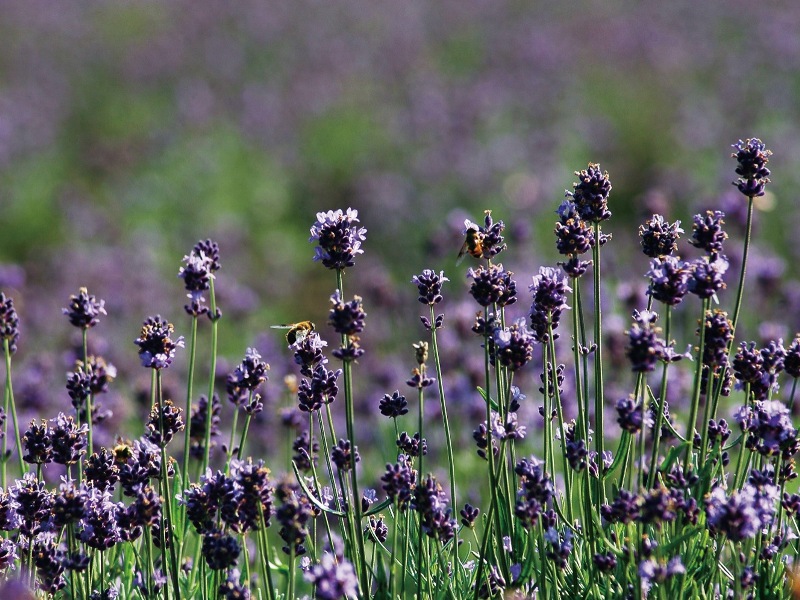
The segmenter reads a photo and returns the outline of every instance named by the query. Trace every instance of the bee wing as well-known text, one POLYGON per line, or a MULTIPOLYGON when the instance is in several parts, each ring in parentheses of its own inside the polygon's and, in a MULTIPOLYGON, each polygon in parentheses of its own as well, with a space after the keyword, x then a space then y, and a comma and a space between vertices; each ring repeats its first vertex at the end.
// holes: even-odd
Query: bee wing
POLYGON ((296 326, 293 324, 283 324, 279 325, 275 325, 269 327, 275 329, 291 329, 296 326))
POLYGON ((469 242, 465 241, 460 250, 457 256, 456 265, 457 267, 461 264, 468 253, 468 243, 469 242))

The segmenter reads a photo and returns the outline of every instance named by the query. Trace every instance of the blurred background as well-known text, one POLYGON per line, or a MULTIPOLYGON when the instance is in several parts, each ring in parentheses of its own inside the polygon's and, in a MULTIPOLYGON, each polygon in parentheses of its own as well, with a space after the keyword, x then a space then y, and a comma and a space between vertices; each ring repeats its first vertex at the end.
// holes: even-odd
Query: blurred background
MULTIPOLYGON (((573 172, 595 161, 609 171, 613 185, 606 273, 625 273, 627 281, 607 284, 609 309, 619 306, 618 331, 628 327, 629 305, 642 307, 646 258, 637 251, 636 226, 656 210, 690 230, 692 213, 713 208, 727 211, 734 274, 745 200, 736 193, 730 145, 740 138, 761 137, 772 151, 773 182, 757 216, 752 280, 761 282, 747 299, 761 317, 744 327, 755 340, 765 326, 789 339, 800 326, 796 194, 800 175, 800 7, 798 2, 586 2, 465 0, 373 2, 173 0, 136 2, 0 0, 0 288, 15 297, 22 322, 20 396, 30 412, 64 400, 63 377, 73 358, 61 352, 78 338, 59 311, 81 285, 105 300, 109 315, 91 334, 96 351, 110 357, 126 380, 147 384, 132 343, 145 316, 161 312, 185 336, 190 329, 178 267, 197 239, 213 238, 221 247, 222 269, 218 275, 223 373, 254 344, 273 366, 272 381, 293 370, 282 339, 269 325, 309 318, 324 325, 335 277, 313 261, 307 232, 319 210, 355 207, 368 231, 364 254, 346 276, 345 293, 363 295, 368 324, 365 397, 402 386, 414 361, 405 344, 425 336, 411 276, 429 266, 450 276, 445 305, 455 350, 476 309, 465 302, 467 264, 455 267, 465 217, 478 222, 486 208, 505 222, 509 251, 501 258, 518 276, 521 300, 514 309, 525 315, 529 275, 558 260, 552 233, 556 209, 574 179, 573 172)), ((175 397, 181 397, 182 383, 175 377, 175 397)), ((482 353, 473 339, 480 371, 482 353)), ((476 396, 467 380, 463 394, 476 396)), ((280 395, 280 383, 266 397, 280 395)))

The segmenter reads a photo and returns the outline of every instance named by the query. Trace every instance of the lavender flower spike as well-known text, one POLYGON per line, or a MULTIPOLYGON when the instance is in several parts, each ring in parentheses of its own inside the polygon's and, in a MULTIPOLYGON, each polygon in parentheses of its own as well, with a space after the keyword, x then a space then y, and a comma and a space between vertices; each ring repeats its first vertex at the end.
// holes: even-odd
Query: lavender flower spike
POLYGON ((12 354, 16 352, 19 335, 19 319, 12 298, 11 298, 0 292, 0 339, 8 340, 9 345, 9 349, 12 354))
POLYGON ((322 557, 320 563, 312 567, 305 575, 305 579, 315 585, 316 598, 323 600, 340 600, 344 598, 356 597, 358 593, 358 583, 354 569, 351 563, 345 559, 338 561, 329 553, 325 553, 322 557))
POLYGON ((99 314, 107 315, 106 311, 104 307, 104 300, 97 300, 95 296, 89 294, 87 288, 81 287, 78 294, 70 297, 69 308, 62 308, 62 313, 66 315, 73 326, 82 329, 87 329, 95 326, 99 321, 99 314))
POLYGON ((424 304, 433 305, 442 301, 441 291, 443 283, 449 281, 442 270, 437 274, 433 269, 425 269, 418 275, 413 276, 411 282, 417 285, 419 294, 418 301, 424 304))
POLYGON ((171 324, 157 315, 145 320, 139 337, 133 342, 140 348, 139 353, 142 366, 157 369, 167 368, 174 359, 176 348, 185 346, 182 335, 176 340, 170 339, 175 327, 171 324))
POLYGON ((740 140, 731 146, 737 151, 730 156, 737 159, 736 173, 740 178, 733 182, 742 194, 750 198, 763 196, 766 184, 770 182, 769 178, 770 172, 766 165, 772 152, 766 149, 765 145, 759 138, 751 138, 744 142, 740 140))
POLYGON ((643 253, 652 258, 657 258, 672 255, 677 248, 677 240, 684 231, 680 226, 679 220, 671 224, 664 219, 664 217, 658 214, 654 214, 651 218, 646 221, 644 225, 639 225, 639 235, 641 239, 641 245, 643 253))
POLYGON ((330 269, 342 269, 353 266, 355 262, 355 256, 362 253, 361 244, 366 238, 366 229, 354 225, 359 222, 357 210, 348 208, 346 212, 340 210, 317 213, 317 220, 310 230, 311 235, 309 241, 315 241, 319 244, 315 250, 314 260, 322 262, 324 266, 330 269))
POLYGON ((599 164, 590 163, 585 170, 574 172, 579 181, 573 184, 573 191, 565 193, 575 204, 582 219, 590 222, 597 223, 611 218, 611 212, 608 208, 608 198, 612 187, 607 172, 601 171, 599 164))

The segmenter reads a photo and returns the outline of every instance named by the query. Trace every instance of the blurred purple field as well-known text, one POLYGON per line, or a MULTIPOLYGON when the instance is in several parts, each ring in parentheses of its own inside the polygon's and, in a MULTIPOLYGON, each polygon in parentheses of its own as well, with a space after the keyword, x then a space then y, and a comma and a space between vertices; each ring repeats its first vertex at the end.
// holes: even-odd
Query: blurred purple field
MULTIPOLYGON (((729 213, 731 273, 735 273, 744 206, 733 187, 728 147, 735 140, 758 134, 775 153, 771 166, 779 174, 760 208, 777 212, 758 233, 748 301, 761 320, 743 323, 743 333, 755 339, 790 338, 800 326, 796 260, 793 163, 800 159, 800 7, 795 3, 624 3, 491 2, 483 0, 390 3, 344 2, 31 2, 0 0, 0 193, 4 224, 0 247, 0 287, 17 299, 22 322, 20 397, 25 414, 50 413, 73 357, 32 350, 78 343, 58 316, 68 297, 82 285, 106 300, 110 317, 94 343, 120 369, 120 381, 140 381, 128 394, 148 386, 132 355, 132 341, 144 316, 162 312, 180 329, 184 292, 176 275, 181 258, 198 239, 213 238, 220 243, 223 263, 216 290, 226 319, 220 350, 232 362, 253 344, 273 366, 272 382, 290 371, 281 338, 269 325, 309 318, 323 324, 333 284, 313 264, 307 229, 317 211, 353 206, 370 232, 362 261, 349 277, 351 292, 363 295, 368 317, 363 398, 378 398, 406 379, 413 355, 387 359, 423 333, 407 326, 418 318, 411 275, 425 268, 443 269, 450 278, 444 347, 454 402, 468 408, 483 368, 479 352, 469 359, 463 348, 475 311, 466 298, 465 267, 454 267, 465 218, 479 219, 486 208, 506 223, 510 251, 503 261, 526 283, 542 264, 555 265, 554 212, 575 171, 596 160, 613 176, 613 257, 604 274, 610 307, 608 326, 623 335, 632 308, 643 307, 647 261, 636 250, 636 225, 657 210, 673 221, 712 207, 729 213)), ((682 316, 683 328, 692 332, 694 317, 682 316)))

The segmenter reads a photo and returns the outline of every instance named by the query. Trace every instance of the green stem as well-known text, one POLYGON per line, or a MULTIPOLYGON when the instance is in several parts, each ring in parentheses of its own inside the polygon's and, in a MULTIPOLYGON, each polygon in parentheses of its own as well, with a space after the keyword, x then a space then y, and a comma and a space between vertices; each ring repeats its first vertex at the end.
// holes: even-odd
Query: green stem
MULTIPOLYGON (((0 486, 3 490, 7 489, 7 471, 8 453, 7 449, 8 433, 8 421, 7 417, 10 409, 9 406, 12 393, 11 386, 10 359, 10 355, 8 341, 4 340, 6 363, 6 374, 4 390, 3 413, 4 418, 3 425, 2 448, 2 454, 0 457, 0 486)), ((18 426, 14 428, 18 431, 18 426)))
MULTIPOLYGON (((22 445, 20 435, 20 430, 17 417, 16 405, 13 392, 11 373, 11 354, 9 340, 5 337, 4 344, 6 371, 5 394, 7 402, 10 406, 15 434, 15 440, 20 471, 20 477, 27 471, 23 459, 22 445)), ((5 487, 5 471, 6 457, 5 452, 2 457, 3 465, 3 484, 5 487)), ((4 436, 3 442, 4 452, 6 448, 6 436, 4 436)))
MULTIPOLYGON (((747 464, 749 464, 750 452, 745 445, 747 433, 746 431, 741 437, 739 444, 740 444, 740 448, 733 480, 734 484, 733 489, 738 490, 742 485, 746 471, 747 464), (747 453, 747 460, 744 459, 747 453)), ((750 384, 745 384, 745 407, 749 407, 751 403, 750 384)))
POLYGON ((212 319, 211 324, 211 353, 208 398, 206 420, 206 429, 204 439, 204 451, 202 467, 202 474, 208 468, 210 461, 211 435, 213 411, 213 400, 215 384, 217 355, 218 333, 218 320, 216 317, 216 305, 214 285, 214 279, 209 280, 210 314, 212 319))
POLYGON ((706 459, 706 455, 708 451, 708 443, 709 421, 711 416, 713 400, 714 384, 715 379, 710 366, 708 369, 707 386, 703 419, 700 425, 701 433, 701 440, 699 454, 698 464, 704 464, 706 459))
POLYGON ((295 567, 296 551, 293 543, 291 546, 288 567, 286 600, 295 598, 294 590, 295 586, 295 567))
POLYGON ((192 319, 189 352, 188 375, 186 401, 186 409, 184 415, 184 419, 186 422, 184 440, 183 482, 184 489, 188 489, 190 480, 189 475, 189 467, 191 436, 191 421, 192 407, 193 385, 196 357, 196 348, 198 325, 198 318, 195 314, 192 319))
MULTIPOLYGON (((340 495, 337 490, 333 468, 330 457, 330 447, 328 442, 321 411, 317 411, 321 438, 326 465, 337 510, 342 511, 342 507, 340 499, 345 493, 343 488, 340 495)), ((342 536, 346 547, 353 551, 352 545, 350 518, 349 513, 345 513, 345 525, 341 525, 342 536)), ((332 423, 332 417, 330 411, 330 404, 325 404, 328 411, 328 420, 332 423)), ((310 426, 309 431, 309 445, 313 442, 312 429, 310 426)), ((309 453, 313 466, 313 457, 309 451, 309 453)))
MULTIPOLYGON (((424 481, 423 468, 423 432, 424 410, 424 396, 423 389, 420 385, 418 388, 418 413, 419 443, 418 481, 417 485, 421 487, 424 481)), ((422 600, 422 587, 423 579, 421 571, 421 567, 424 535, 421 516, 418 517, 417 538, 417 599, 422 600)), ((421 379, 424 375, 424 370, 420 374, 421 379)), ((420 365, 420 370, 424 366, 420 365)))
MULTIPOLYGON (((147 530, 142 533, 146 549, 148 562, 148 573, 145 575, 147 588, 147 596, 149 597, 154 590, 154 585, 153 583, 155 570, 154 565, 153 552, 152 535, 151 531, 147 530)), ((91 590, 90 583, 88 577, 88 569, 86 570, 87 584, 87 590, 91 590)))
MULTIPOLYGON (((172 525, 172 514, 171 499, 172 493, 169 483, 168 467, 165 438, 165 431, 163 417, 163 400, 161 374, 161 370, 153 369, 153 381, 154 385, 153 396, 157 394, 161 455, 161 476, 165 506, 165 510, 162 516, 161 538, 162 542, 162 555, 166 553, 166 545, 169 544, 170 570, 175 599, 180 600, 180 590, 178 580, 179 568, 176 551, 176 541, 173 534, 172 525)), ((162 560, 164 568, 166 569, 166 560, 162 560)))
POLYGON ((101 593, 104 591, 105 579, 105 556, 104 558, 105 553, 101 549, 100 554, 100 576, 99 589, 101 593))
POLYGON ((578 325, 578 295, 577 288, 580 281, 576 278, 573 283, 572 308, 573 344, 573 350, 574 372, 576 396, 578 403, 578 416, 577 433, 588 445, 588 405, 584 403, 583 381, 581 377, 580 368, 581 361, 580 356, 579 323, 578 325))
MULTIPOLYGON (((580 278, 574 278, 573 283, 572 310, 573 342, 573 355, 576 397, 578 405, 579 416, 576 436, 583 440, 588 449, 589 443, 589 401, 588 392, 584 391, 583 384, 587 381, 585 377, 581 377, 581 362, 586 373, 586 364, 585 355, 582 359, 580 348, 583 341, 583 330, 578 319, 581 315, 579 287, 580 287, 580 278)), ((591 518, 592 510, 591 485, 588 469, 584 469, 586 475, 580 477, 584 484, 583 505, 583 522, 586 529, 592 554, 596 553, 596 537, 593 533, 594 522, 591 518)), ((590 579, 594 582, 595 570, 593 563, 591 563, 590 572, 590 579)))
MULTIPOLYGON (((320 490, 321 488, 318 477, 314 460, 313 449, 313 416, 309 414, 309 446, 308 450, 309 462, 311 469, 314 485, 314 490, 318 498, 321 497, 320 490)), ((328 514, 324 511, 322 515, 324 520, 329 541, 333 539, 328 514)), ((245 426, 245 432, 249 421, 249 414, 245 426)), ((335 492, 335 484, 333 487, 334 493, 338 496, 335 492)), ((320 419, 320 428, 322 428, 322 423, 320 419)), ((338 560, 334 555, 334 559, 338 562, 338 560)), ((322 415, 317 411, 320 416, 322 415)))
POLYGON ((752 222, 754 203, 754 197, 748 197, 748 211, 745 232, 745 238, 742 257, 742 261, 739 282, 737 289, 736 301, 732 321, 732 333, 735 333, 739 318, 743 295, 747 263, 751 239, 752 222))
POLYGON ((275 589, 272 578, 271 567, 269 563, 269 547, 267 535, 267 526, 262 505, 259 501, 258 505, 260 524, 258 535, 261 545, 261 561, 265 579, 265 584, 267 588, 267 599, 274 600, 274 595, 275 589))
MULTIPOLYGON (((669 362, 665 362, 662 369, 662 374, 659 398, 653 434, 653 443, 647 485, 648 489, 652 488, 655 482, 656 466, 661 438, 661 429, 663 425, 664 411, 668 380, 667 375, 669 362)), ((667 305, 665 311, 665 339, 669 344, 672 314, 671 306, 667 305)), ((647 407, 643 406, 643 410, 647 407)))
MULTIPOLYGON (((86 397, 86 420, 88 428, 87 437, 87 455, 91 456, 93 452, 93 397, 91 393, 86 397)), ((88 328, 82 328, 82 347, 84 371, 88 373, 88 328)), ((81 467, 79 461, 79 470, 81 467)))
MULTIPOLYGON (((75 553, 74 523, 67 524, 67 531, 68 549, 71 554, 75 553)), ((70 568, 70 589, 73 597, 78 597, 77 585, 74 570, 70 568)))
POLYGON ((229 444, 227 451, 226 466, 225 472, 229 474, 230 466, 230 462, 233 455, 234 445, 236 437, 236 431, 238 423, 239 406, 234 406, 234 410, 233 419, 229 444))
POLYGON ((252 417, 252 416, 249 412, 246 416, 240 441, 237 451, 237 459, 241 461, 243 454, 243 450, 252 417))
POLYGON ((402 567, 401 574, 402 572, 401 585, 401 597, 406 598, 406 584, 409 554, 410 550, 410 524, 411 520, 409 512, 406 510, 402 511, 405 516, 405 528, 404 545, 402 561, 402 567))
MULTIPOLYGON (((548 319, 548 345, 553 374, 552 383, 554 393, 559 425, 563 463, 563 469, 566 494, 567 515, 571 526, 574 523, 574 518, 572 504, 572 475, 569 466, 567 455, 563 412, 558 381, 557 366, 554 337, 553 334, 552 321, 549 314, 548 319)), ((545 389, 545 393, 549 395, 549 390, 545 389)))
MULTIPOLYGON (((506 465, 505 458, 505 445, 500 443, 497 460, 495 460, 492 433, 491 412, 487 403, 487 436, 490 461, 490 474, 493 478, 490 491, 495 495, 494 533, 499 536, 504 530, 502 526, 503 521, 501 513, 501 502, 500 498, 502 490, 500 469, 502 468, 507 480, 508 470, 502 467, 506 465)), ((495 370, 496 401, 498 408, 498 414, 503 415, 505 402, 503 398, 504 389, 502 383, 501 368, 495 354, 494 360, 495 370)), ((499 552, 502 571, 505 578, 510 580, 510 572, 506 552, 502 550, 499 552)), ((504 328, 504 311, 500 310, 499 314, 501 319, 500 326, 504 328)), ((495 304, 494 309, 495 318, 499 315, 495 304)), ((508 520, 513 518, 513 508, 508 516, 508 520)), ((488 339, 484 341, 488 352, 488 339)), ((510 507, 511 499, 507 498, 510 507)))
MULTIPOLYGON (((743 297, 744 286, 746 275, 746 270, 751 242, 754 201, 754 197, 748 197, 748 210, 745 231, 745 235, 740 273, 733 316, 731 320, 731 337, 727 349, 727 355, 730 356, 730 354, 735 347, 735 336, 739 320, 743 297)), ((720 385, 717 389, 714 396, 714 410, 712 413, 712 418, 716 418, 716 409, 721 391, 724 386, 720 385)), ((726 381, 730 363, 730 359, 727 364, 721 369, 720 379, 722 382, 726 381)))
POLYGON ((553 439, 550 397, 549 393, 550 381, 549 357, 546 351, 543 354, 543 369, 544 379, 543 386, 544 392, 543 396, 544 412, 544 461, 547 470, 555 477, 555 463, 553 445, 553 439))
MULTIPOLYGON (((360 564, 359 577, 362 593, 368 593, 368 582, 365 550, 362 524, 362 517, 361 496, 359 490, 356 464, 352 471, 352 485, 353 499, 350 508, 354 515, 354 532, 358 549, 358 563, 360 564)), ((354 430, 354 412, 352 386, 352 362, 346 359, 343 363, 343 380, 345 400, 346 424, 348 439, 355 452, 356 444, 354 430)), ((336 269, 337 287, 340 297, 344 297, 343 288, 343 269, 336 269)), ((342 347, 346 346, 348 342, 346 335, 342 335, 342 347)))
POLYGON ((703 366, 703 356, 705 340, 705 315, 709 305, 709 299, 707 298, 702 300, 702 307, 699 332, 700 336, 693 389, 693 394, 686 436, 688 442, 688 446, 684 464, 684 473, 688 473, 693 452, 694 436, 695 426, 699 408, 700 390, 703 366))
MULTIPOLYGON (((451 432, 447 412, 441 365, 437 340, 434 309, 433 305, 430 305, 431 336, 432 348, 437 377, 438 388, 440 399, 441 409, 446 441, 450 482, 451 500, 451 504, 455 510, 457 506, 455 480, 455 474, 453 448, 451 432)), ((453 554, 454 568, 457 563, 458 555, 458 531, 457 529, 453 543, 453 554)))
POLYGON ((398 525, 400 513, 396 499, 394 503, 393 525, 389 577, 389 587, 391 600, 393 600, 397 597, 396 588, 397 590, 396 561, 397 549, 398 525))
MULTIPOLYGON (((495 510, 495 497, 493 494, 490 503, 489 511, 487 514, 486 526, 484 530, 484 536, 480 548, 474 585, 474 600, 479 600, 480 582, 481 577, 484 572, 484 562, 488 549, 488 543, 491 536, 491 526, 493 514, 495 510)), ((488 572, 487 575, 487 586, 488 584, 488 572)))
POLYGON ((598 503, 602 504, 605 499, 604 479, 602 471, 603 467, 604 439, 603 412, 604 402, 602 352, 602 321, 600 275, 600 222, 593 224, 595 242, 593 249, 594 315, 594 342, 596 346, 594 353, 595 375, 595 417, 596 425, 595 429, 597 458, 598 465, 597 498, 598 503))

